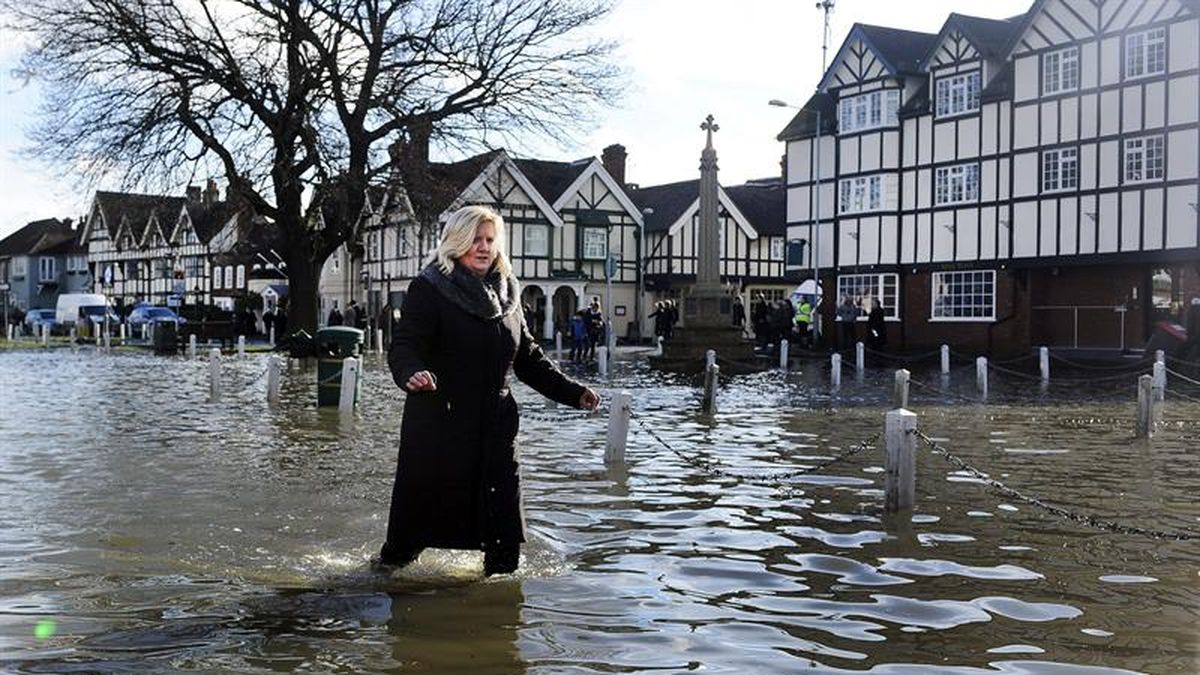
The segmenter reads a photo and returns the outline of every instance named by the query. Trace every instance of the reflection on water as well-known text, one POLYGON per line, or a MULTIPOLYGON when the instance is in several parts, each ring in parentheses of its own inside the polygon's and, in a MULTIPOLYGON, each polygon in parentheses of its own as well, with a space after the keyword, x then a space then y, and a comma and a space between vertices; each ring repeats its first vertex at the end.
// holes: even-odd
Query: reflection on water
MULTIPOLYGON (((1102 672, 1103 668, 1161 673, 1200 671, 1200 545, 1094 531, 999 496, 943 459, 920 451, 916 511, 908 518, 882 513, 882 451, 870 449, 809 476, 779 478, 877 436, 891 393, 891 370, 878 367, 830 392, 826 365, 726 379, 715 417, 697 413, 699 394, 691 378, 654 373, 636 361, 619 362, 611 386, 631 390, 637 417, 672 447, 668 450, 633 424, 626 466, 603 466, 605 416, 548 407, 526 388, 517 389, 526 411, 520 436, 530 537, 518 575, 482 581, 480 554, 431 550, 400 574, 373 572, 368 561, 383 535, 403 401, 377 357, 368 357, 363 406, 352 424, 312 405, 315 372, 294 367, 284 373, 284 406, 265 406, 265 357, 225 360, 226 396, 207 403, 206 364, 198 360, 64 350, 0 355, 0 671, 473 672, 785 672, 813 668, 826 672, 1102 672), (49 618, 54 635, 35 637, 35 627, 49 618)), ((1155 529, 1200 530, 1199 405, 1169 399, 1163 430, 1149 443, 1132 441, 1134 379, 1039 386, 1019 377, 993 376, 987 406, 976 403, 972 369, 944 379, 915 368, 912 403, 924 432, 997 479, 1072 510, 1155 529)))

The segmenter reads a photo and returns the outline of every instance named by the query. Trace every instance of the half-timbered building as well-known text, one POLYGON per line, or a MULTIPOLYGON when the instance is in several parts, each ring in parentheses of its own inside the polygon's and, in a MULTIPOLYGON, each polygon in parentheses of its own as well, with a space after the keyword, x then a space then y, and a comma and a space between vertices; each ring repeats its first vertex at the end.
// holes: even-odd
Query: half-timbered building
MULTIPOLYGON (((1020 351, 1035 345, 1123 349, 1143 344, 1160 319, 1176 318, 1182 299, 1200 292, 1197 212, 1200 153, 1200 24, 1196 3, 1173 0, 1037 0, 1025 15, 999 21, 952 14, 937 35, 858 25, 851 30, 815 94, 779 136, 787 146, 788 236, 799 256, 788 265, 806 271, 818 268, 827 295, 881 300, 891 324, 889 343, 914 350, 944 342, 1000 351, 1020 351)), ((822 307, 828 321, 833 301, 822 307)))

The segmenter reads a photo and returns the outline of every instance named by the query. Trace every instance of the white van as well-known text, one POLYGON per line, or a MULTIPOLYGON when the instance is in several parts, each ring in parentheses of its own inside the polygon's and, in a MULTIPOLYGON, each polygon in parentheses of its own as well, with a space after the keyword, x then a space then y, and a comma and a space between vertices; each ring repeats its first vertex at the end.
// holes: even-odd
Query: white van
POLYGON ((80 315, 80 308, 91 308, 86 314, 98 314, 102 322, 105 313, 104 309, 107 305, 107 299, 105 295, 101 294, 74 293, 72 294, 63 294, 58 297, 56 309, 56 320, 60 326, 71 326, 75 325, 80 315))

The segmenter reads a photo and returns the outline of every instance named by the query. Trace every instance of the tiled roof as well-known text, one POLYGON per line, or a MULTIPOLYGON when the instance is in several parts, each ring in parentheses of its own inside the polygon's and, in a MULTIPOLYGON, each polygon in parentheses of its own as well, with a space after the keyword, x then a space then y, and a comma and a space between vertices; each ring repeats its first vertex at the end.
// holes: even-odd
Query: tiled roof
MULTIPOLYGON (((208 243, 236 212, 236 208, 233 203, 226 201, 220 201, 207 204, 200 202, 191 202, 186 204, 188 215, 197 237, 201 242, 208 243)), ((171 226, 164 223, 169 230, 171 226)))
POLYGON ((952 13, 947 21, 947 27, 952 26, 960 31, 976 48, 984 58, 999 58, 1004 56, 1008 44, 1014 34, 1020 27, 1020 21, 1024 15, 1005 20, 997 20, 952 13))
POLYGON ((666 232, 669 228, 697 198, 699 193, 699 179, 690 180, 655 186, 640 187, 629 191, 631 199, 645 215, 644 220, 645 231, 649 233, 666 232), (653 209, 653 213, 646 213, 646 209, 653 209))
POLYGON ((592 158, 587 158, 569 162, 562 162, 531 159, 515 159, 514 163, 547 202, 552 203, 581 175, 592 162, 592 158))
POLYGON ((63 255, 85 255, 87 251, 86 247, 79 242, 77 232, 70 230, 66 232, 47 234, 28 252, 32 254, 63 255))
POLYGON ((818 92, 813 95, 797 113, 784 129, 777 136, 777 140, 785 141, 814 136, 816 132, 817 111, 820 110, 821 124, 821 130, 823 134, 831 134, 836 133, 837 118, 835 99, 827 93, 818 92))
POLYGON ((47 235, 57 244, 60 235, 72 237, 74 233, 69 225, 53 218, 30 222, 12 234, 0 241, 0 256, 28 255, 33 252, 47 235))
POLYGON ((140 240, 152 213, 158 213, 161 220, 164 213, 171 214, 168 221, 172 224, 186 200, 182 197, 176 197, 118 192, 96 191, 95 198, 104 215, 109 236, 115 239, 117 229, 123 218, 127 220, 135 240, 140 240))
POLYGON ((449 163, 429 163, 424 171, 411 171, 403 178, 408 196, 417 219, 424 223, 435 223, 438 217, 466 188, 501 151, 493 150, 457 162, 449 163))
POLYGON ((760 236, 781 236, 786 234, 786 192, 783 187, 782 180, 775 179, 771 181, 759 181, 725 188, 726 193, 760 236))
POLYGON ((919 64, 937 38, 936 34, 919 32, 865 24, 856 24, 870 43, 889 64, 899 73, 919 73, 919 64))

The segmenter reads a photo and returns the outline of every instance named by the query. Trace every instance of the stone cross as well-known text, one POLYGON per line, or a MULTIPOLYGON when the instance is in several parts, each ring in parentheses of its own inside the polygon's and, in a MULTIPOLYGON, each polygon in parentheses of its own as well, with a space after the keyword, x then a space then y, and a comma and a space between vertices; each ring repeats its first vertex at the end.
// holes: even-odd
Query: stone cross
POLYGON ((713 115, 709 114, 700 126, 701 129, 707 131, 706 140, 706 149, 712 149, 712 134, 719 131, 719 125, 715 123, 713 115))

